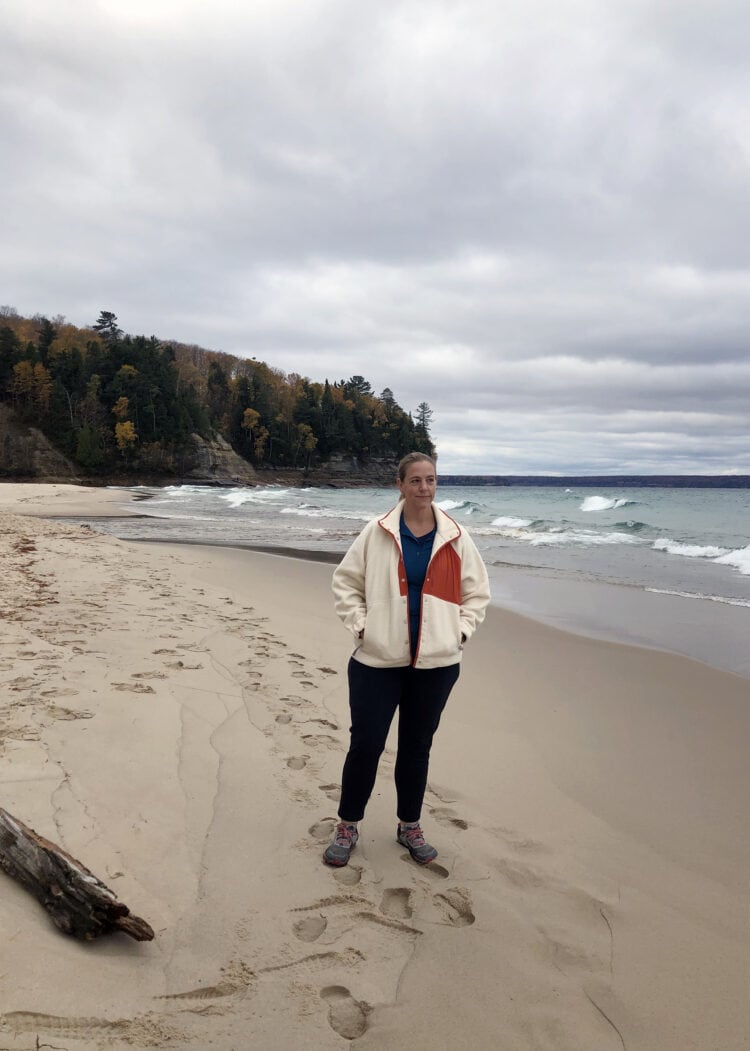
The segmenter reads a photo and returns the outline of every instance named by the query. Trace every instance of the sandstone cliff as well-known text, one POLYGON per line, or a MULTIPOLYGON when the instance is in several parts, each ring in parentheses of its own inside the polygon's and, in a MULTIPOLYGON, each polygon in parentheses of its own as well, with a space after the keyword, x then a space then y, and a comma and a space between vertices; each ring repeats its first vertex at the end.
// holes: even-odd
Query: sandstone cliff
POLYGON ((75 467, 65 456, 53 447, 46 437, 36 428, 18 423, 9 407, 0 402, 0 477, 20 479, 27 478, 39 481, 62 481, 69 482, 79 480, 75 467))
POLYGON ((226 440, 220 436, 208 441, 195 433, 190 438, 186 461, 186 469, 183 473, 184 480, 188 480, 203 484, 208 483, 223 485, 257 485, 259 481, 253 466, 237 454, 226 440))
POLYGON ((170 473, 132 470, 126 474, 105 477, 85 475, 53 446, 40 430, 18 422, 10 407, 0 402, 0 478, 51 482, 74 481, 92 484, 148 484, 152 485, 190 483, 223 486, 281 484, 292 486, 317 485, 344 487, 392 485, 396 474, 396 461, 375 458, 365 461, 341 455, 333 456, 327 463, 309 470, 268 467, 257 470, 234 451, 229 443, 222 437, 207 440, 196 434, 192 434, 179 465, 170 473))

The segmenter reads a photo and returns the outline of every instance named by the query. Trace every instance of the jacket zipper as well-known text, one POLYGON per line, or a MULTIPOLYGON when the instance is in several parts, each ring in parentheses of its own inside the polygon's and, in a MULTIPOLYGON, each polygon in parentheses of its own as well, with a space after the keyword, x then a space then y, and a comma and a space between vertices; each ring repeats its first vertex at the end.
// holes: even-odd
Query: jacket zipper
MULTIPOLYGON (((409 651, 411 655, 411 619, 409 614, 408 581, 405 576, 406 572, 405 563, 402 550, 399 541, 394 533, 388 528, 383 526, 381 521, 379 523, 391 537, 397 549, 399 560, 404 566, 404 581, 407 587, 406 601, 407 619, 407 626, 409 646, 409 651)), ((420 607, 419 632, 414 657, 409 666, 415 667, 418 659, 421 642, 423 611, 423 602, 424 598, 423 591, 420 594, 420 607)), ((430 566, 436 553, 434 542, 425 575, 425 583, 427 580, 427 575, 430 570, 430 566)), ((438 552, 449 541, 445 540, 438 548, 438 552)), ((436 531, 436 541, 439 535, 436 531)))

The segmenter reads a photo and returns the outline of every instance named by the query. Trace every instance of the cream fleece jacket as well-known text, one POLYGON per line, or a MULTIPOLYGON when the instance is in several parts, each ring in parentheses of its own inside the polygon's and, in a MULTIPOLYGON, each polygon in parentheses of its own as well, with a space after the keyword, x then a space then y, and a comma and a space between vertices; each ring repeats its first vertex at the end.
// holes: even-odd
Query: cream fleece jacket
MULTIPOLYGON (((366 525, 334 572, 332 584, 336 612, 358 641, 353 656, 363 664, 374 667, 400 667, 412 664, 409 633, 408 594, 399 527, 404 501, 380 519, 374 519, 366 525)), ((434 503, 436 534, 423 588, 420 633, 413 667, 423 669, 444 667, 460 662, 463 648, 462 635, 467 641, 482 621, 490 599, 489 582, 484 564, 471 536, 434 503)))

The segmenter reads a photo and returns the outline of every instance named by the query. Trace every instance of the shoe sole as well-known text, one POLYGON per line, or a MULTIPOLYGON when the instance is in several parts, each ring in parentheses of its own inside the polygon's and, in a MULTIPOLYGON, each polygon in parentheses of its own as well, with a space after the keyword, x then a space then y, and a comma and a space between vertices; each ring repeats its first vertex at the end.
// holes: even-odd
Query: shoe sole
POLYGON ((323 858, 323 862, 333 867, 345 867, 349 862, 351 854, 356 848, 356 842, 351 848, 349 855, 344 859, 338 859, 334 857, 329 857, 326 851, 324 853, 323 858))
POLYGON ((349 862, 348 858, 344 860, 330 859, 324 855, 323 858, 324 863, 330 866, 335 867, 345 867, 349 862))
POLYGON ((400 839, 397 838, 397 843, 408 851, 411 857, 417 864, 424 865, 430 864, 432 862, 438 857, 438 853, 431 857, 426 859, 420 859, 411 851, 407 844, 403 843, 400 839))

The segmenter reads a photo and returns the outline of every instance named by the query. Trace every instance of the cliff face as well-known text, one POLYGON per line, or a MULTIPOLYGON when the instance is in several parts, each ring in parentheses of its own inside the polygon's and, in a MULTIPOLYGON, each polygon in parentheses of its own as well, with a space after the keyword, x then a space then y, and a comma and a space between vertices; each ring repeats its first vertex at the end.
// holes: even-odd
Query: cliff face
MULTIPOLYGON (((0 478, 54 482, 84 481, 95 484, 106 484, 114 480, 119 484, 136 484, 142 480, 137 473, 115 479, 86 476, 48 441, 41 431, 18 421, 9 406, 0 402, 0 478)), ((192 435, 184 459, 180 480, 221 485, 258 485, 254 468, 235 453, 229 444, 223 439, 206 440, 197 435, 192 435)), ((176 480, 167 476, 155 480, 151 474, 147 480, 154 484, 176 480)))
POLYGON ((152 485, 190 483, 226 486, 279 484, 345 487, 393 485, 396 473, 396 461, 373 458, 363 463, 352 457, 335 456, 326 464, 306 472, 302 469, 277 469, 270 467, 257 470, 236 453, 223 437, 207 440, 196 434, 192 434, 180 463, 171 474, 156 474, 152 471, 134 471, 116 477, 86 476, 53 446, 39 429, 19 423, 8 406, 0 402, 0 478, 54 482, 85 482, 91 484, 148 484, 152 485))
POLYGON ((76 470, 72 463, 50 444, 47 438, 36 428, 18 423, 9 407, 0 402, 0 478, 4 477, 10 479, 32 478, 39 481, 62 481, 69 482, 78 480, 76 470))
POLYGON ((188 469, 183 472, 184 479, 204 484, 208 483, 224 485, 255 485, 260 482, 253 467, 235 452, 227 441, 220 436, 209 441, 194 433, 190 438, 186 462, 188 469))

